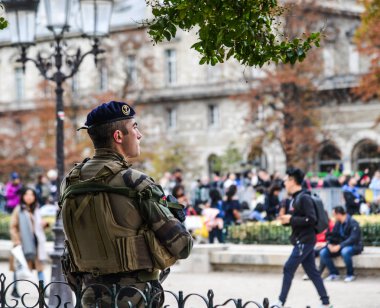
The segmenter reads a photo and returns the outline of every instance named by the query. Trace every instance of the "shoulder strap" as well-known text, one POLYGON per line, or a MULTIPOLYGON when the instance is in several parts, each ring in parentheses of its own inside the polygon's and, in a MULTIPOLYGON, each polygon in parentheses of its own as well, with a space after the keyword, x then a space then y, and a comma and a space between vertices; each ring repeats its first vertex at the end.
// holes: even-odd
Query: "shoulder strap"
POLYGON ((126 187, 113 187, 105 184, 89 181, 83 181, 79 183, 73 184, 66 188, 60 200, 61 205, 65 200, 67 198, 71 196, 82 195, 80 194, 96 193, 103 192, 120 194, 130 198, 135 198, 139 197, 139 192, 130 188, 126 187))
POLYGON ((78 163, 72 168, 67 177, 67 179, 69 182, 70 183, 74 183, 79 181, 80 180, 81 170, 84 165, 90 158, 86 158, 80 163, 78 163))
POLYGON ((97 173, 93 178, 86 180, 89 181, 103 181, 109 176, 118 174, 118 173, 127 168, 130 166, 123 161, 111 161, 103 166, 97 173))

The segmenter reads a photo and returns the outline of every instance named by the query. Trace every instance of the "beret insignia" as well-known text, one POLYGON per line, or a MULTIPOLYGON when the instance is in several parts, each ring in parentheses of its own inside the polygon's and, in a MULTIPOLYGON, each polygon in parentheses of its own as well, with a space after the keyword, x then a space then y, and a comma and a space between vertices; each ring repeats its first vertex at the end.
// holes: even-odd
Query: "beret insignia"
POLYGON ((128 116, 130 113, 130 107, 127 105, 123 105, 122 108, 122 112, 123 114, 128 116))

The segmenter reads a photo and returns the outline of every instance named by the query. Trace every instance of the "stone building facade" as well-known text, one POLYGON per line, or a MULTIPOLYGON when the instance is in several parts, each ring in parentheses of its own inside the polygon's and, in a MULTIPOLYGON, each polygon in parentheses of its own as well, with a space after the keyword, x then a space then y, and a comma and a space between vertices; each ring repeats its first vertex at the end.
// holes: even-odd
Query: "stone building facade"
MULTIPOLYGON (((111 36, 103 41, 106 52, 96 68, 90 58, 86 59, 76 77, 66 84, 65 105, 68 124, 65 133, 66 139, 77 139, 74 143, 65 145, 73 148, 86 137, 75 134, 75 128, 83 125, 85 113, 99 102, 115 98, 133 101, 141 114, 139 121, 144 135, 143 149, 153 152, 158 141, 184 144, 191 153, 190 163, 196 163, 199 168, 194 171, 196 176, 212 174, 216 158, 224 155, 229 146, 240 152, 241 160, 232 171, 254 168, 264 168, 271 172, 277 171, 284 172, 286 167, 286 159, 281 143, 263 140, 260 151, 252 153, 253 141, 259 134, 249 117, 251 110, 249 102, 235 99, 238 95, 248 91, 252 80, 261 78, 263 71, 256 68, 243 67, 233 60, 212 67, 198 64, 200 57, 195 51, 190 49, 196 38, 193 32, 180 32, 174 40, 153 46, 144 28, 138 27, 132 22, 149 16, 149 11, 137 0, 128 2, 131 6, 126 9, 119 0, 115 9, 111 36)), ((366 70, 366 60, 359 55, 353 42, 353 34, 360 21, 361 9, 354 0, 324 1, 323 8, 328 41, 322 46, 323 62, 323 76, 317 85, 320 95, 321 125, 324 133, 319 135, 320 148, 313 159, 313 171, 322 171, 332 167, 349 172, 369 167, 373 170, 380 165, 380 161, 377 148, 380 143, 380 128, 374 125, 380 110, 380 101, 365 103, 353 98, 349 90, 357 84, 360 74, 366 70)), ((0 135, 17 135, 16 125, 8 117, 19 112, 33 114, 33 110, 44 108, 43 101, 55 103, 52 85, 46 85, 32 64, 27 65, 25 75, 16 62, 18 53, 4 38, 0 51, 0 66, 1 76, 6 76, 0 84, 0 121, 8 120, 7 124, 0 127, 0 135)), ((49 50, 49 38, 40 34, 38 46, 30 48, 30 55, 35 56, 38 50, 49 50)), ((89 48, 88 43, 74 34, 68 40, 68 46, 79 46, 84 50, 89 48)), ((54 134, 54 126, 44 132, 46 138, 54 134)), ((84 145, 80 155, 89 156, 89 149, 84 145)), ((7 155, 3 148, 0 155, 7 155)), ((36 125, 42 120, 35 118, 36 125)))

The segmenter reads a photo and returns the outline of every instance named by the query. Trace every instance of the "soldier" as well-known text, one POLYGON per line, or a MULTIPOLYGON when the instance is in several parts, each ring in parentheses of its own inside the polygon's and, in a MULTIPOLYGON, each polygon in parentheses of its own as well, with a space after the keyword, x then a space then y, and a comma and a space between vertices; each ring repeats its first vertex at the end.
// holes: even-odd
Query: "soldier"
POLYGON ((193 243, 191 236, 182 223, 185 217, 183 209, 172 196, 166 197, 161 187, 145 174, 132 168, 126 160, 136 157, 140 154, 140 141, 142 137, 135 119, 135 110, 126 103, 112 101, 96 107, 88 114, 85 126, 94 145, 95 153, 93 158, 87 159, 73 168, 62 182, 60 202, 68 252, 63 259, 63 269, 70 283, 77 286, 80 281, 85 288, 95 283, 109 287, 93 286, 87 289, 82 299, 83 307, 93 307, 96 301, 102 307, 111 307, 113 299, 117 300, 118 307, 129 307, 130 303, 138 307, 142 307, 149 302, 153 303, 151 307, 161 307, 164 299, 159 278, 160 270, 166 269, 178 260, 189 256, 193 243))

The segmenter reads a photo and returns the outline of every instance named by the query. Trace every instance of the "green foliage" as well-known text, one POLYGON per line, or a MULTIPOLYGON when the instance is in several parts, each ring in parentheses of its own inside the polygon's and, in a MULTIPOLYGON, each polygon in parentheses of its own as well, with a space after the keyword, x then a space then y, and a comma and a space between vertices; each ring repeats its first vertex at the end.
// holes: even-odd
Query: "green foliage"
POLYGON ((380 246, 380 223, 365 223, 362 227, 363 244, 366 246, 380 246))
MULTIPOLYGON (((289 239, 291 232, 291 228, 282 226, 277 222, 267 222, 263 223, 249 222, 244 224, 229 227, 227 241, 233 243, 256 244, 268 244, 289 245, 290 241, 289 239)), ((363 220, 363 222, 358 219, 361 226, 363 243, 367 246, 380 246, 380 216, 373 220, 363 220)))
POLYGON ((240 165, 242 161, 243 158, 241 154, 237 148, 235 147, 233 143, 229 144, 229 145, 220 159, 221 166, 220 167, 221 171, 224 173, 232 171, 239 171, 240 165))
POLYGON ((223 171, 223 162, 222 158, 216 155, 213 155, 209 162, 212 166, 211 172, 215 172, 222 173, 223 171))
MULTIPOLYGON (((9 240, 10 240, 10 235, 9 231, 10 221, 11 216, 7 214, 0 213, 0 239, 9 240)), ((52 227, 53 226, 55 221, 55 217, 43 217, 43 220, 49 222, 49 227, 45 229, 45 233, 48 241, 52 241, 53 240, 53 236, 52 227)))
POLYGON ((199 64, 213 64, 222 63, 232 57, 244 65, 253 66, 261 66, 272 61, 276 63, 280 62, 293 64, 298 61, 303 61, 307 53, 314 46, 319 46, 320 32, 312 33, 308 36, 290 39, 286 38, 280 39, 279 23, 280 17, 284 12, 283 8, 278 5, 277 0, 247 0, 243 1, 217 0, 210 1, 202 0, 165 0, 161 1, 155 0, 147 0, 147 4, 152 7, 153 20, 146 22, 149 27, 149 34, 155 43, 165 40, 169 41, 176 36, 177 28, 187 31, 197 28, 198 41, 192 47, 202 55, 199 64))
POLYGON ((148 174, 157 180, 163 176, 165 172, 171 172, 177 168, 181 168, 185 173, 194 171, 193 168, 197 168, 195 162, 197 161, 195 157, 192 160, 192 154, 188 147, 184 143, 176 142, 166 142, 157 144, 154 151, 147 160, 149 161, 151 166, 150 170, 147 170, 148 174), (190 161, 192 166, 188 163, 190 161))
POLYGON ((282 226, 276 222, 266 223, 258 223, 250 222, 243 224, 229 227, 227 241, 233 243, 256 244, 277 244, 279 245, 290 244, 289 238, 291 233, 291 228, 282 226))
POLYGON ((8 26, 8 22, 4 17, 0 17, 0 30, 4 29, 8 26))
POLYGON ((3 16, 5 12, 5 10, 4 5, 0 3, 0 30, 4 29, 8 26, 8 22, 3 16))

